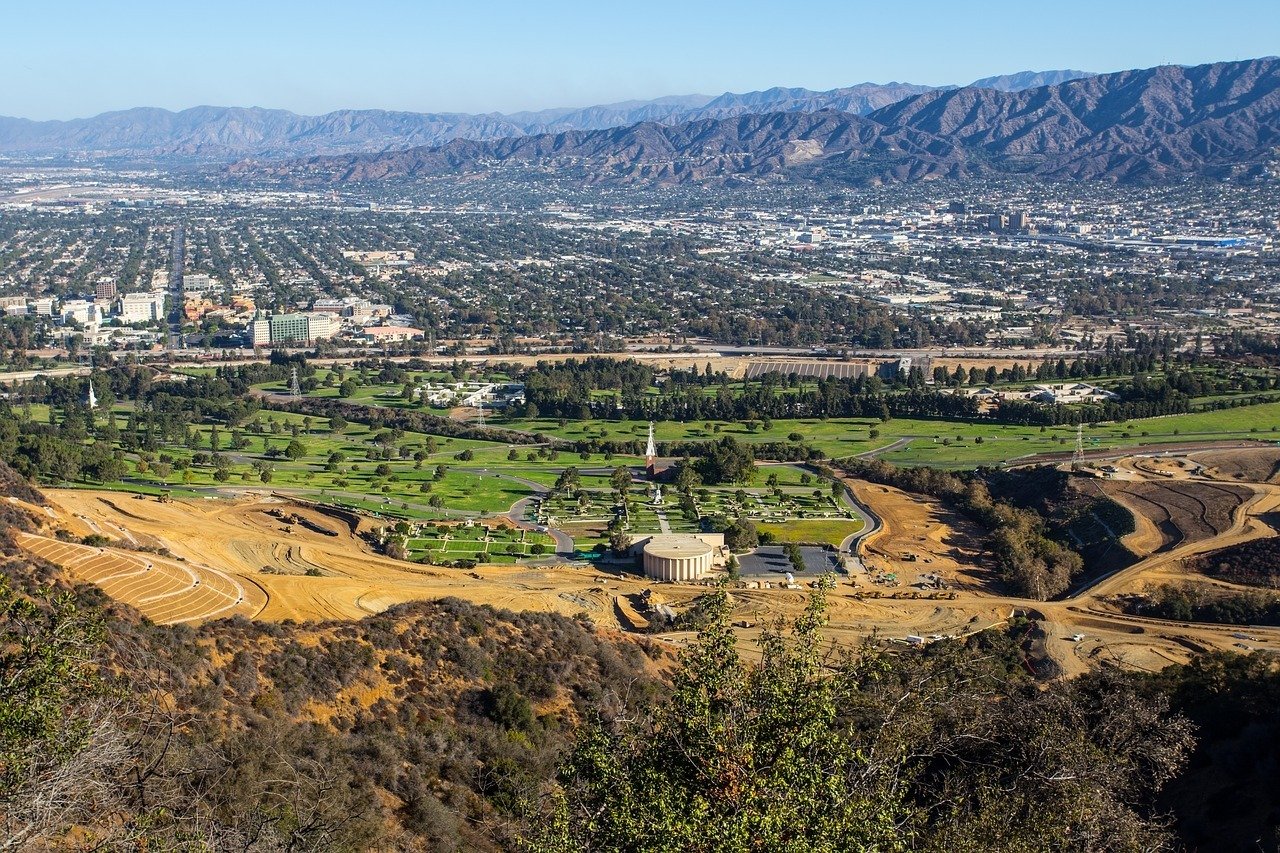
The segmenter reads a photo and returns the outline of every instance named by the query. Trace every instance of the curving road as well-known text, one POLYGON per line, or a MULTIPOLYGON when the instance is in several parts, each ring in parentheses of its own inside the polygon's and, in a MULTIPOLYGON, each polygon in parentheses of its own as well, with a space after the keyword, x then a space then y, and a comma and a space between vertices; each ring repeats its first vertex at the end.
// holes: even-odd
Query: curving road
MULTIPOLYGON (((525 519, 527 509, 533 500, 533 495, 516 501, 504 516, 519 528, 549 535, 555 540, 555 556, 572 561, 576 552, 574 540, 566 533, 558 529, 528 521, 525 519)), ((505 479, 520 483, 530 488, 538 495, 547 493, 551 490, 543 484, 527 479, 508 474, 490 474, 487 469, 463 468, 461 470, 473 473, 479 473, 499 479, 505 479)))

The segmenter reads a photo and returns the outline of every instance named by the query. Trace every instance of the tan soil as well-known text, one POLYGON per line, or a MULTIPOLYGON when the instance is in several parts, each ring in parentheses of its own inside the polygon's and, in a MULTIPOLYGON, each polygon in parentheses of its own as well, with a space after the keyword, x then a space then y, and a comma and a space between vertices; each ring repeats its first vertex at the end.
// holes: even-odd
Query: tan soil
POLYGON ((948 508, 937 499, 859 480, 847 479, 846 483, 858 501, 872 510, 882 521, 882 527, 863 540, 863 560, 871 572, 880 570, 895 573, 902 584, 910 585, 920 573, 938 573, 957 589, 991 591, 997 582, 989 558, 982 551, 983 534, 974 523, 948 508))
MULTIPOLYGON (((147 602, 155 588, 123 585, 124 578, 108 578, 144 555, 110 548, 89 555, 54 550, 54 539, 31 539, 25 543, 87 580, 98 580, 109 593, 171 621, 195 621, 215 615, 215 586, 227 577, 245 588, 244 613, 263 619, 349 619, 380 611, 398 602, 452 596, 508 609, 585 613, 604 628, 639 626, 643 617, 635 608, 639 593, 651 585, 638 578, 607 577, 595 568, 480 567, 473 572, 400 563, 378 555, 334 519, 315 512, 313 520, 341 534, 330 538, 295 524, 286 535, 283 523, 267 513, 275 508, 300 515, 311 510, 260 496, 160 504, 106 492, 51 490, 59 523, 81 535, 96 527, 111 536, 125 530, 134 538, 161 541, 186 563, 163 561, 175 594, 147 602), (202 598, 182 585, 187 570, 201 573, 202 598), (308 577, 302 574, 308 566, 320 567, 326 577, 308 577), (263 564, 292 574, 262 574, 263 564)), ((1183 509, 1193 505, 1178 494, 1217 495, 1221 505, 1198 520, 1218 535, 1184 538, 1109 577, 1073 600, 1034 602, 1001 595, 981 554, 981 538, 971 524, 934 500, 862 482, 850 482, 856 496, 877 511, 885 525, 866 548, 872 563, 882 562, 909 585, 920 572, 940 572, 956 587, 944 596, 900 588, 854 587, 845 578, 830 596, 828 636, 837 644, 854 645, 874 636, 881 641, 900 641, 907 636, 964 635, 1003 623, 1014 611, 1032 611, 1047 632, 1046 651, 1068 676, 1110 663, 1147 671, 1190 659, 1197 649, 1233 649, 1239 627, 1181 624, 1123 615, 1107 602, 1113 596, 1183 576, 1186 557, 1275 533, 1261 517, 1280 508, 1280 485, 1222 488, 1222 483, 1170 478, 1130 468, 1142 483, 1107 481, 1104 486, 1159 486, 1183 509), (917 561, 902 561, 902 553, 916 553, 917 561)), ((761 628, 804 611, 809 590, 733 589, 734 619, 752 623, 739 631, 744 653, 755 655, 761 628)), ((708 590, 703 585, 652 585, 657 597, 679 609, 708 590)), ((1280 629, 1250 629, 1250 646, 1280 651, 1280 629)), ((689 641, 691 634, 661 635, 677 647, 689 641)))

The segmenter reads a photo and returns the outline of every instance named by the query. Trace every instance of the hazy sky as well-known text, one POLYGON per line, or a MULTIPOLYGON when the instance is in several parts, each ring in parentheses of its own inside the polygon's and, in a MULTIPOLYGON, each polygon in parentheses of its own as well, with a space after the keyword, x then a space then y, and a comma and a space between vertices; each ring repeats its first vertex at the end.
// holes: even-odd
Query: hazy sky
POLYGON ((482 112, 585 105, 668 94, 740 92, 780 85, 825 89, 860 82, 966 83, 982 76, 1028 69, 1074 68, 1107 71, 1169 63, 1193 64, 1280 54, 1280 15, 1274 0, 1054 2, 889 2, 641 0, 637 2, 361 0, 211 0, 135 0, 0 0, 0 115, 62 119, 142 105, 178 109, 203 104, 276 107, 309 114, 344 108, 482 112))

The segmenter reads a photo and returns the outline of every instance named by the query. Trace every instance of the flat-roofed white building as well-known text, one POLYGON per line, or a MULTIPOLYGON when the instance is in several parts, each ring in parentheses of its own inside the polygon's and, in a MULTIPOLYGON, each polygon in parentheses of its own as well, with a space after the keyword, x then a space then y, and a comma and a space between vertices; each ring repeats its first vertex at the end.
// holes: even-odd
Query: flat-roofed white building
POLYGON ((163 317, 163 296, 155 293, 128 293, 120 297, 119 320, 126 324, 157 321, 163 317))
POLYGON ((60 307, 63 322, 69 322, 73 321, 79 324, 84 325, 97 319, 97 308, 95 303, 83 299, 79 300, 65 300, 60 307))

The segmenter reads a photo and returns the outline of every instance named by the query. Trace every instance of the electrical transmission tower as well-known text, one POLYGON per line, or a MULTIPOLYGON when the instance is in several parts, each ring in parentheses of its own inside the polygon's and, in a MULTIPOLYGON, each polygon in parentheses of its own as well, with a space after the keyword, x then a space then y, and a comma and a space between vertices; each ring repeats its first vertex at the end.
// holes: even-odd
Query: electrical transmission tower
POLYGON ((294 399, 300 399, 302 395, 301 392, 297 369, 296 366, 292 368, 290 386, 290 396, 294 399))
POLYGON ((1082 468, 1084 461, 1083 432, 1083 424, 1078 424, 1074 451, 1071 466, 1071 471, 1078 471, 1082 468))

